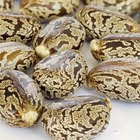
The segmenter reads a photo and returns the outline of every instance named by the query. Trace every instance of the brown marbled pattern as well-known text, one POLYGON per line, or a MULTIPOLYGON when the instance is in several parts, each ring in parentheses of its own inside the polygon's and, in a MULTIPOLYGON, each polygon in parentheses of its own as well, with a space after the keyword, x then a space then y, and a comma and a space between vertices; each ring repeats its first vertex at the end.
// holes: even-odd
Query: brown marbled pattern
POLYGON ((68 50, 66 51, 60 52, 52 55, 46 58, 45 58, 36 65, 34 71, 34 75, 33 73, 34 78, 40 86, 46 98, 55 99, 61 99, 66 97, 72 94, 78 88, 82 86, 86 79, 87 69, 87 65, 80 52, 75 50, 68 50))
POLYGON ((48 24, 41 30, 40 30, 38 34, 35 38, 33 43, 33 47, 35 48, 37 55, 41 58, 47 57, 48 56, 54 53, 54 52, 67 50, 70 49, 74 49, 78 50, 82 47, 85 40, 85 38, 86 34, 85 29, 81 23, 72 17, 61 17, 52 21, 48 24))
POLYGON ((125 101, 134 102, 140 102, 140 60, 139 60, 135 58, 115 58, 117 59, 113 59, 106 61, 105 61, 93 68, 89 73, 87 77, 87 85, 92 88, 96 88, 100 93, 105 95, 111 98, 125 101))
POLYGON ((28 15, 35 16, 39 19, 43 20, 44 19, 48 20, 56 18, 60 16, 62 16, 73 13, 77 8, 79 5, 79 0, 21 0, 20 8, 20 12, 23 14, 28 15))
POLYGON ((23 71, 34 65, 36 60, 36 57, 34 49, 31 48, 21 43, 15 42, 6 42, 4 43, 0 43, 0 70, 9 69, 15 69, 23 71))
POLYGON ((38 120, 43 110, 44 103, 44 99, 41 92, 40 93, 40 89, 34 80, 33 80, 28 76, 22 72, 14 70, 7 70, 0 73, 0 118, 7 123, 12 126, 19 127, 28 127, 34 125, 38 120), (28 113, 29 113, 27 119, 26 117, 27 120, 30 119, 31 123, 25 121, 23 116, 28 113), (34 118, 34 116, 29 116, 29 115, 33 114, 37 114, 36 118, 32 122, 32 117, 34 118))
POLYGON ((132 15, 139 11, 140 5, 140 0, 83 0, 83 1, 85 4, 96 5, 103 7, 105 7, 111 10, 118 11, 124 14, 131 15, 132 15))
POLYGON ((28 16, 13 14, 8 14, 4 13, 6 14, 0 14, 0 42, 4 42, 13 41, 18 42, 27 43, 31 42, 40 29, 40 24, 37 20, 36 18, 28 16))
POLYGON ((119 34, 114 34, 106 36, 100 39, 96 39, 91 41, 90 45, 91 51, 93 55, 97 60, 102 61, 107 60, 113 58, 131 57, 140 58, 140 34, 138 33, 117 33, 119 34))
POLYGON ((111 104, 109 99, 103 99, 92 96, 76 96, 78 97, 73 97, 67 98, 59 102, 54 102, 49 104, 46 109, 46 112, 43 114, 42 121, 43 126, 47 133, 55 140, 90 140, 96 136, 98 134, 104 131, 108 124, 110 119, 111 104))
POLYGON ((83 24, 86 29, 88 37, 91 38, 95 39, 96 38, 98 39, 110 34, 116 33, 129 32, 139 32, 140 30, 140 25, 131 18, 130 17, 123 14, 121 14, 118 12, 112 12, 111 10, 107 10, 107 9, 96 6, 90 5, 82 8, 80 10, 77 14, 77 19, 83 24))

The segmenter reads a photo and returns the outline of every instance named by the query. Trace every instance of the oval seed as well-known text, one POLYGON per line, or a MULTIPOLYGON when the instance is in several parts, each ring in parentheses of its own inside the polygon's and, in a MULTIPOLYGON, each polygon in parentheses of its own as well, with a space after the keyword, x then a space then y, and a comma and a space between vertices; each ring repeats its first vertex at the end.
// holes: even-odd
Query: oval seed
POLYGON ((57 99, 62 99, 70 95, 78 88, 82 86, 85 81, 87 72, 87 65, 80 52, 75 50, 69 50, 61 52, 52 55, 46 58, 45 58, 36 65, 34 71, 34 78, 40 86, 46 98, 57 99))
POLYGON ((92 69, 89 73, 87 77, 87 85, 92 88, 96 88, 100 93, 106 95, 111 98, 119 100, 127 101, 132 102, 140 102, 140 60, 133 58, 115 58, 117 59, 113 59, 106 61, 105 61, 100 64, 92 69))
POLYGON ((40 28, 40 26, 39 22, 36 20, 37 19, 29 16, 18 15, 14 14, 0 14, 0 42, 7 42, 12 41, 26 43, 24 44, 31 42, 35 36, 38 32, 40 28))
POLYGON ((7 123, 12 126, 19 127, 28 127, 34 125, 38 120, 39 119, 44 107, 44 99, 41 93, 39 88, 35 82, 28 76, 22 72, 14 70, 7 70, 0 73, 0 115, 1 119, 7 123))
POLYGON ((140 30, 140 25, 131 18, 128 16, 121 14, 117 12, 113 12, 109 10, 95 6, 91 5, 82 8, 77 14, 77 19, 83 24, 86 29, 88 36, 90 39, 93 38, 101 38, 107 35, 115 33, 130 32, 139 32, 140 30))
POLYGON ((42 119, 42 123, 44 128, 49 135, 55 140, 90 140, 96 136, 98 134, 104 131, 109 122, 110 118, 111 104, 109 99, 103 99, 92 96, 77 96, 79 97, 75 97, 67 98, 59 102, 55 102, 51 103, 47 106, 46 111, 43 115, 42 119))
POLYGON ((40 19, 42 20, 46 19, 48 20, 56 18, 60 16, 62 16, 73 13, 77 8, 79 5, 79 0, 56 0, 58 1, 54 0, 21 0, 20 6, 20 10, 21 14, 29 15, 34 16, 35 16, 40 19))
POLYGON ((131 57, 140 58, 140 34, 138 33, 117 33, 119 34, 114 34, 106 36, 100 39, 95 39, 91 41, 90 46, 91 51, 93 55, 97 60, 102 61, 107 60, 113 58, 131 57))
POLYGON ((45 28, 40 31, 34 40, 34 41, 33 45, 36 51, 37 55, 41 58, 47 57, 55 52, 64 50, 73 49, 79 49, 82 47, 85 40, 86 32, 85 34, 85 29, 82 24, 72 17, 60 17, 50 22, 45 28))
POLYGON ((3 43, 0 43, 0 70, 9 69, 15 69, 23 71, 34 65, 36 60, 35 51, 31 48, 21 43, 15 42, 7 42, 3 43))
POLYGON ((82 1, 86 4, 95 5, 108 8, 108 9, 121 12, 121 13, 129 15, 134 15, 137 11, 138 13, 138 11, 140 7, 140 1, 138 0, 84 0, 82 1))

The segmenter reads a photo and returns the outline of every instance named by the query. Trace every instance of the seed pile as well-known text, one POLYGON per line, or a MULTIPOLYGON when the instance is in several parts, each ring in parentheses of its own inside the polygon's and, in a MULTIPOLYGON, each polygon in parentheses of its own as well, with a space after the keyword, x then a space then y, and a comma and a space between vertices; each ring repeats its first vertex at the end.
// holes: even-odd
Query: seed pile
POLYGON ((0 87, 0 118, 8 124, 15 127, 30 127, 34 125, 41 119, 42 125, 47 133, 55 140, 90 140, 99 134, 104 131, 110 120, 112 106, 109 98, 129 102, 140 102, 140 66, 140 25, 131 16, 138 12, 140 8, 140 1, 128 0, 80 0, 52 0, 20 0, 20 9, 18 13, 8 13, 13 10, 14 5, 12 0, 1 0, 0 3, 0 87), (97 60, 102 62, 96 66, 88 73, 88 67, 80 50, 83 46, 85 39, 89 44, 89 48, 93 56, 97 60), (76 91, 84 85, 86 83, 87 87, 95 89, 106 98, 91 96, 72 96, 76 91), (45 99, 51 99, 51 103, 45 105, 45 99), (80 6, 82 2, 89 5, 80 6), (26 73, 31 70, 30 76, 26 73))

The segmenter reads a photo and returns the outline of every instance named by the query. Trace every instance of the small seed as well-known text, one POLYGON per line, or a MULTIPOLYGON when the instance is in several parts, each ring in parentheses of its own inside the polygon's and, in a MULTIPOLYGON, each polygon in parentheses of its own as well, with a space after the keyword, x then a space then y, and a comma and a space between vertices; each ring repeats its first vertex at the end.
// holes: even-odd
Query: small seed
POLYGON ((114 34, 106 36, 100 39, 95 39, 91 41, 90 45, 91 51, 93 55, 97 60, 102 61, 107 60, 113 58, 131 57, 140 58, 140 34, 138 33, 117 33, 119 34, 114 34))
POLYGON ((79 0, 21 0, 20 9, 21 14, 29 15, 31 16, 35 16, 39 19, 43 20, 45 19, 49 20, 62 16, 73 13, 77 8, 79 5, 79 0))
POLYGON ((54 53, 54 52, 71 49, 79 49, 82 47, 85 40, 86 32, 85 34, 85 29, 82 24, 72 17, 60 17, 50 22, 45 28, 40 31, 34 40, 34 41, 33 45, 36 51, 36 52, 40 58, 44 58, 54 53))
POLYGON ((140 7, 140 1, 138 0, 124 0, 126 1, 122 0, 112 0, 114 1, 110 0, 83 0, 85 4, 95 5, 103 7, 106 7, 108 9, 121 12, 121 13, 129 15, 134 15, 137 11, 138 13, 138 11, 140 7))
POLYGON ((111 98, 125 101, 136 102, 140 102, 140 60, 139 60, 135 58, 115 58, 117 59, 113 59, 106 61, 105 61, 100 64, 92 69, 89 73, 87 77, 87 85, 92 88, 96 88, 100 93, 105 95, 111 98))
POLYGON ((7 42, 12 41, 26 43, 24 44, 31 42, 35 36, 38 32, 40 28, 40 26, 39 22, 36 20, 37 19, 29 16, 18 15, 14 14, 0 14, 0 42, 7 42))
POLYGON ((33 80, 28 76, 22 72, 14 70, 7 70, 0 73, 0 115, 1 119, 8 123, 9 125, 17 127, 28 127, 34 125, 38 120, 41 116, 44 106, 44 99, 41 92, 40 93, 40 89, 37 85, 34 80, 33 80))
POLYGON ((45 58, 36 65, 34 71, 34 78, 40 86, 46 98, 57 99, 61 99, 66 97, 70 95, 78 88, 82 86, 85 81, 87 72, 87 66, 85 61, 82 56, 80 52, 75 50, 68 50, 66 51, 60 52, 52 55, 46 58, 45 58))
POLYGON ((116 33, 129 32, 140 32, 140 25, 131 18, 128 16, 121 14, 118 12, 113 12, 110 10, 109 10, 95 6, 91 5, 90 5, 82 8, 77 14, 77 19, 83 24, 86 29, 88 36, 91 40, 92 37, 93 39, 97 38, 98 39, 110 34, 116 33))
POLYGON ((111 109, 110 104, 111 106, 110 100, 108 99, 103 100, 103 99, 92 96, 77 96, 79 97, 75 97, 67 98, 59 102, 54 102, 48 105, 46 109, 46 112, 43 114, 42 121, 43 126, 47 133, 55 140, 90 140, 96 136, 98 134, 104 131, 104 130, 108 124, 110 119, 110 113, 111 109))
POLYGON ((26 69, 27 69, 32 66, 33 66, 36 60, 35 51, 31 48, 21 43, 15 42, 6 42, 4 43, 0 43, 0 70, 9 69, 15 69, 23 71, 26 69))

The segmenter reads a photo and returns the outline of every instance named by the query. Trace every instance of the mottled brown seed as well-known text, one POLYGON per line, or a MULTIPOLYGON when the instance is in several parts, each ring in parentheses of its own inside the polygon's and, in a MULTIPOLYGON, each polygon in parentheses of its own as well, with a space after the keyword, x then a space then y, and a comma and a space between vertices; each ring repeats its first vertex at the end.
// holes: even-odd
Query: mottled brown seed
POLYGON ((13 14, 0 14, 0 42, 5 42, 12 41, 26 43, 24 44, 31 42, 35 36, 38 32, 40 28, 40 25, 36 18, 28 16, 19 15, 13 14))
POLYGON ((124 14, 131 15, 135 14, 139 9, 140 7, 140 0, 82 0, 85 4, 96 5, 103 7, 105 7, 111 10, 118 11, 119 11, 124 14))
POLYGON ((13 0, 0 0, 0 12, 10 12, 12 10, 13 4, 13 0))
POLYGON ((56 18, 60 16, 62 16, 73 13, 77 8, 79 5, 79 0, 21 0, 20 8, 20 12, 23 14, 28 15, 35 16, 40 19, 46 19, 48 20, 56 18))
POLYGON ((35 51, 31 48, 21 43, 13 42, 7 42, 5 43, 0 43, 0 70, 9 69, 15 69, 23 71, 32 66, 33 66, 36 60, 35 51))
POLYGON ((139 32, 140 30, 140 25, 131 18, 128 16, 121 14, 117 12, 113 12, 110 10, 109 10, 95 6, 91 5, 81 8, 81 9, 77 14, 77 19, 83 24, 86 29, 88 37, 91 38, 101 38, 107 35, 115 33, 130 32, 139 32))
POLYGON ((12 126, 19 127, 28 127, 34 125, 38 120, 41 116, 44 106, 44 99, 37 84, 36 84, 34 80, 33 80, 28 76, 22 72, 14 70, 7 70, 0 73, 0 118, 7 123, 12 126))
POLYGON ((75 97, 67 98, 59 102, 55 102, 51 103, 47 106, 46 111, 43 115, 42 119, 42 123, 44 128, 49 135, 55 140, 90 140, 96 136, 99 133, 103 132, 104 130, 107 126, 109 122, 110 118, 111 104, 109 99, 103 99, 92 96, 77 96, 79 97, 75 97))
POLYGON ((133 58, 115 58, 117 59, 113 59, 106 61, 105 61, 100 64, 92 69, 89 73, 87 77, 87 85, 92 88, 96 88, 100 93, 106 95, 111 98, 119 100, 127 101, 132 102, 140 102, 140 60, 133 58))
POLYGON ((68 50, 66 51, 60 52, 52 55, 46 58, 45 58, 36 65, 34 71, 34 78, 40 86, 46 98, 55 99, 61 99, 66 97, 70 95, 78 88, 82 86, 85 81, 87 72, 87 66, 85 61, 82 56, 80 52, 75 50, 68 50))
POLYGON ((82 24, 72 17, 61 17, 52 21, 40 31, 34 40, 33 47, 35 48, 37 55, 41 58, 47 57, 48 56, 58 51, 66 50, 71 49, 79 49, 82 47, 85 40, 86 32, 85 34, 85 29, 82 24))
POLYGON ((119 34, 114 34, 106 36, 100 39, 95 39, 91 41, 90 46, 91 51, 93 55, 97 60, 102 61, 107 60, 113 58, 131 57, 140 58, 140 34, 138 33, 117 33, 119 34))

